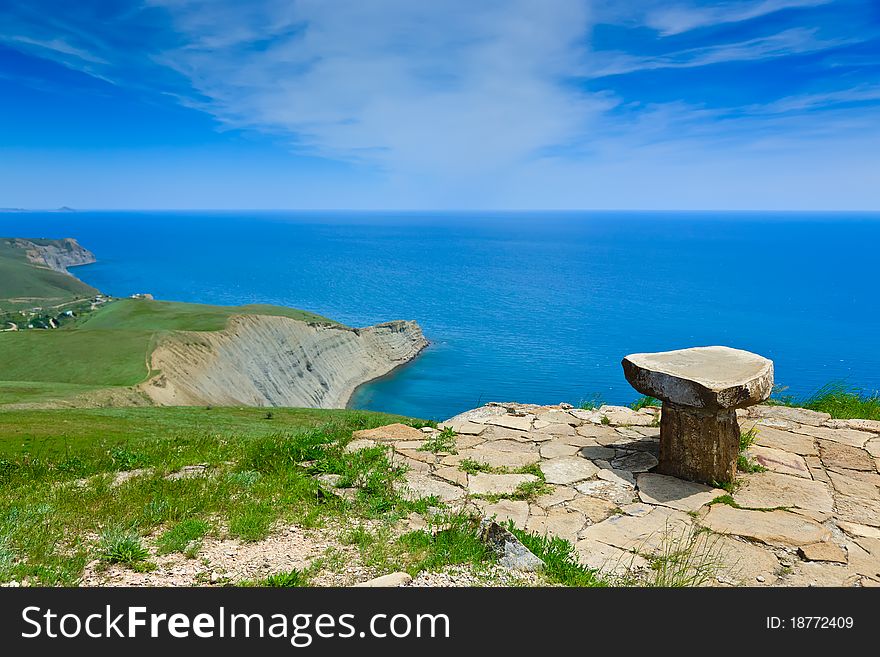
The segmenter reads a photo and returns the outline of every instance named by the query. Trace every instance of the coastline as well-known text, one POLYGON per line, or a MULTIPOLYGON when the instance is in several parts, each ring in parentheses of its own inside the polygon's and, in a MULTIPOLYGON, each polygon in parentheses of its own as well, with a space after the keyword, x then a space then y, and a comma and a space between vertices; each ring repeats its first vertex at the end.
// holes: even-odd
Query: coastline
POLYGON ((432 342, 426 338, 426 344, 419 349, 410 359, 395 366, 385 373, 363 382, 353 387, 343 408, 350 410, 366 410, 364 409, 358 409, 352 405, 358 391, 362 388, 372 383, 391 378, 404 369, 413 364, 420 355, 432 345, 432 342))

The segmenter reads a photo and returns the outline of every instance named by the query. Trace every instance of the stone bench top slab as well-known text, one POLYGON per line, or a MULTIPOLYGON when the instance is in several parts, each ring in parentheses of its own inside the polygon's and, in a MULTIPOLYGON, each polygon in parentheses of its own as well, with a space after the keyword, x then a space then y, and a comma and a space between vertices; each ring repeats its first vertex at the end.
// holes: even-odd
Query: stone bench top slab
POLYGON ((622 364, 627 381, 638 391, 664 401, 688 407, 710 410, 741 408, 761 402, 769 397, 773 384, 773 362, 754 353, 722 346, 708 346, 662 352, 630 354, 623 359, 622 364))

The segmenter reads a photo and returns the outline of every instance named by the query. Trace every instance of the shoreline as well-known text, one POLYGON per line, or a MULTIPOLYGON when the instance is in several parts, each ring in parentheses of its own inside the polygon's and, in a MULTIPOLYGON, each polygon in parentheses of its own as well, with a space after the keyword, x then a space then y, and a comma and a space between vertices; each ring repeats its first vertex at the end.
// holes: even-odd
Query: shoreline
POLYGON ((426 338, 426 344, 417 351, 410 359, 395 366, 387 372, 376 377, 370 379, 359 384, 354 387, 349 395, 345 405, 340 407, 349 410, 370 410, 368 409, 358 409, 351 405, 357 392, 363 387, 375 382, 385 379, 390 379, 399 371, 413 364, 422 353, 432 346, 432 342, 426 338))

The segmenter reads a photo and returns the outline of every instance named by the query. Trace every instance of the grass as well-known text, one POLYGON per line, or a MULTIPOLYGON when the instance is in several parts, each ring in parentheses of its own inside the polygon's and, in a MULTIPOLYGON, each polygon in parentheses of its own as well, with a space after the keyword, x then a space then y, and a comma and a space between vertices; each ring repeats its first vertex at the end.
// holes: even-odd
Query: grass
POLYGON ((697 528, 679 532, 667 528, 664 534, 658 551, 649 556, 650 572, 647 578, 641 585, 651 587, 695 587, 704 585, 713 580, 722 568, 719 542, 721 537, 705 530, 697 528))
POLYGON ((749 459, 747 455, 747 450, 753 445, 757 438, 757 429, 753 428, 748 431, 740 433, 740 439, 739 452, 737 462, 737 470, 748 473, 763 472, 767 470, 765 467, 749 459))
POLYGON ((435 519, 435 523, 443 528, 435 532, 421 530, 405 534, 398 539, 397 543, 407 554, 405 569, 414 577, 424 570, 437 570, 449 565, 469 564, 477 566, 495 562, 496 558, 490 549, 479 538, 479 523, 476 519, 463 514, 452 514, 435 519))
POLYGON ((604 402, 601 396, 597 393, 588 399, 583 400, 575 406, 583 410, 596 410, 602 406, 604 402))
POLYGON ((435 453, 440 453, 457 454, 456 443, 456 432, 450 427, 446 427, 424 443, 420 450, 435 453))
POLYGON ((588 568, 578 561, 573 545, 568 541, 559 537, 550 537, 540 535, 516 528, 513 522, 509 520, 507 527, 529 550, 545 563, 544 575, 550 582, 570 587, 601 587, 609 585, 606 581, 599 577, 595 570, 588 568))
POLYGON ((644 396, 634 401, 630 406, 633 410, 637 411, 649 406, 654 407, 660 407, 663 403, 659 400, 650 396, 644 396))
POLYGON ((98 554, 98 558, 109 563, 132 565, 146 560, 149 555, 148 550, 141 543, 140 537, 136 533, 129 531, 124 531, 118 528, 112 528, 102 533, 98 554))
POLYGON ((161 555, 176 552, 185 552, 192 551, 193 544, 200 542, 210 529, 210 525, 206 521, 198 519, 187 519, 180 521, 164 532, 157 540, 157 553, 161 555))
POLYGON ((119 408, 87 408, 0 410, 0 459, 26 455, 30 462, 45 461, 56 463, 74 454, 86 464, 79 474, 83 476, 118 469, 109 458, 112 449, 127 448, 153 462, 166 457, 168 467, 211 461, 224 451, 216 441, 233 440, 242 443, 249 440, 274 436, 333 423, 360 428, 396 422, 414 423, 410 419, 394 415, 345 410, 274 408, 272 422, 264 420, 265 411, 255 407, 123 407, 119 408))
POLYGON ((354 430, 375 427, 405 418, 347 410, 277 409, 273 422, 263 421, 261 409, 131 408, 127 409, 91 409, 0 411, 0 441, 5 451, 0 457, 0 581, 16 580, 45 585, 76 585, 86 563, 95 557, 136 568, 149 568, 142 537, 158 533, 156 552, 194 552, 202 536, 216 524, 218 533, 253 541, 266 535, 277 520, 312 527, 332 519, 353 522, 360 518, 394 521, 425 504, 403 501, 393 487, 402 470, 392 467, 383 450, 350 454, 343 449, 354 430), (349 502, 324 491, 314 476, 326 471, 365 485, 357 498, 349 502), (165 474, 195 462, 210 464, 212 476, 167 480, 165 474), (136 466, 147 471, 117 486, 111 485, 116 472, 136 466), (88 536, 102 536, 97 548, 88 536))
MULTIPOLYGON (((38 267, 28 261, 23 250, 13 245, 9 238, 0 238, 0 300, 0 311, 10 311, 38 306, 55 305, 80 298, 90 297, 97 293, 95 289, 72 276, 54 270, 38 267)), ((36 242, 45 242, 45 240, 29 240, 36 242)))
POLYGON ((78 330, 101 330, 105 329, 131 331, 217 331, 225 328, 230 317, 242 314, 280 316, 302 321, 336 324, 337 323, 319 315, 301 310, 279 306, 267 305, 221 306, 140 299, 122 299, 107 305, 76 325, 78 330))
POLYGON ((309 586, 309 578, 305 572, 297 569, 293 569, 289 571, 272 574, 267 577, 264 581, 265 587, 286 588, 292 588, 305 587, 309 586))
POLYGON ((806 408, 812 410, 829 413, 834 419, 859 419, 880 420, 880 391, 869 392, 849 386, 841 382, 832 382, 824 386, 811 395, 800 398, 775 394, 767 403, 789 406, 806 408))

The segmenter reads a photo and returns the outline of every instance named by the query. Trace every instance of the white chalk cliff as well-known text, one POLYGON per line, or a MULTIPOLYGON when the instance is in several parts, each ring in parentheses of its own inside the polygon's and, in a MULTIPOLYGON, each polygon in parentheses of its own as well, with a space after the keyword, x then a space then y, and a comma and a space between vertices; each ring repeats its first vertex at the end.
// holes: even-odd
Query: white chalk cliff
POLYGON ((207 332, 175 332, 164 339, 151 354, 151 367, 155 374, 139 387, 158 405, 239 405, 344 408, 357 386, 383 375, 414 358, 428 343, 417 323, 410 321, 395 321, 360 329, 304 322, 282 317, 245 315, 232 317, 224 330, 207 332))

